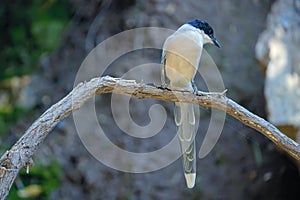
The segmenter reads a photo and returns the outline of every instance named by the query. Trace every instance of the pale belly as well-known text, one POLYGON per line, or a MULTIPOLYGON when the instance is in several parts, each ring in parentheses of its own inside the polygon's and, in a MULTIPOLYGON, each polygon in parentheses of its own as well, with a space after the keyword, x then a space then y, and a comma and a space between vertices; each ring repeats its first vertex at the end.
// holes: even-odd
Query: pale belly
POLYGON ((198 69, 202 48, 200 41, 193 39, 183 36, 179 35, 171 38, 165 43, 166 57, 165 55, 166 61, 165 68, 167 77, 170 81, 171 86, 176 87, 186 87, 190 88, 190 83, 193 79, 198 69))
POLYGON ((165 67, 167 77, 170 81, 171 86, 178 87, 184 87, 188 85, 193 80, 195 75, 197 71, 197 66, 195 66, 186 60, 182 58, 177 55, 169 53, 166 57, 166 69, 165 67))

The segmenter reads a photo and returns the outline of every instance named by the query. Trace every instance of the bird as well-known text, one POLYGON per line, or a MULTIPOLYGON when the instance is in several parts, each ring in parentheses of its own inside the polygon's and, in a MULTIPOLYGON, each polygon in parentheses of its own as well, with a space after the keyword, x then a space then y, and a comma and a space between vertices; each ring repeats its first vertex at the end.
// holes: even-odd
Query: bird
MULTIPOLYGON (((214 29, 205 21, 196 19, 187 22, 180 27, 171 35, 166 39, 163 45, 161 61, 162 66, 161 71, 161 80, 163 89, 164 88, 184 90, 192 92, 197 92, 197 88, 194 82, 194 78, 198 69, 199 64, 204 44, 212 43, 219 48, 221 47, 214 35, 214 29)), ((199 108, 191 104, 180 102, 176 102, 174 106, 174 121, 177 127, 177 131, 182 157, 183 169, 187 187, 192 188, 194 187, 196 178, 196 149, 195 145, 196 125, 199 115, 195 116, 195 110, 199 108)))

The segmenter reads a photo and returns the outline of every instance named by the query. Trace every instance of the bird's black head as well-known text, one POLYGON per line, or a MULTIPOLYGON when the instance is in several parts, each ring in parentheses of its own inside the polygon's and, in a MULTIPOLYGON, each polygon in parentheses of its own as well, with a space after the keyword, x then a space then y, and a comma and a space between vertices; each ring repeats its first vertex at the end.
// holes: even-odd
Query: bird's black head
POLYGON ((202 20, 194 19, 196 20, 193 20, 186 23, 189 24, 196 28, 197 28, 203 31, 212 41, 216 46, 220 48, 220 44, 219 43, 216 39, 214 35, 214 32, 211 26, 206 22, 202 20))

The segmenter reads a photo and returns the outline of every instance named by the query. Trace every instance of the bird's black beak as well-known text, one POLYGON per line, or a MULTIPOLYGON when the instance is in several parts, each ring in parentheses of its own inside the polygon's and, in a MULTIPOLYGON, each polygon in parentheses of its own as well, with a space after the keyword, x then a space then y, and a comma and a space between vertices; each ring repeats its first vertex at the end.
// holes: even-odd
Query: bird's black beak
POLYGON ((217 40, 214 36, 215 35, 210 35, 210 37, 216 47, 217 46, 219 49, 221 46, 217 40))

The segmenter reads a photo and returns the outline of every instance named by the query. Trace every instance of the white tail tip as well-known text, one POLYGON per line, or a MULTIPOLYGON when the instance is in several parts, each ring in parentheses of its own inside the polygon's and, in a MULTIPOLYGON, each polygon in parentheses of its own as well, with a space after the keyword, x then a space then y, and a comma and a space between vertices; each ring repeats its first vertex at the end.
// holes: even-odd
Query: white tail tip
POLYGON ((189 188, 193 188, 195 184, 196 174, 197 173, 187 173, 189 174, 185 174, 185 177, 188 189, 189 188))

